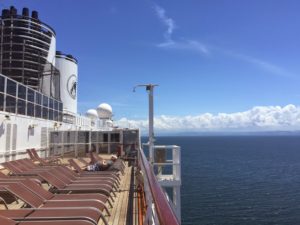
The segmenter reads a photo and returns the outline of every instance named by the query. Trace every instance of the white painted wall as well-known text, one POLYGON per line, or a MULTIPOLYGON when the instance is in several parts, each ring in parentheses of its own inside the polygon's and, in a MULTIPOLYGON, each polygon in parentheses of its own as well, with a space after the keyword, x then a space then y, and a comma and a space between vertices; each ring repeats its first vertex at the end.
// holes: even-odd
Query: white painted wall
POLYGON ((76 114, 77 112, 77 83, 78 71, 78 67, 76 63, 71 61, 64 58, 57 57, 55 66, 60 72, 60 91, 61 99, 63 103, 64 111, 69 112, 72 114, 76 114), (74 83, 75 81, 76 83, 76 93, 74 96, 71 90, 74 83))

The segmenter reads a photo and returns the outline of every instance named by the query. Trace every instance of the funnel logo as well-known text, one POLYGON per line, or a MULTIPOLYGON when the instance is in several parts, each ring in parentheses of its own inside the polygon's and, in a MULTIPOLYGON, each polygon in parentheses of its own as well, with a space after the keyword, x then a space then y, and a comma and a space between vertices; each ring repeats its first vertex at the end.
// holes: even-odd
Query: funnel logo
POLYGON ((74 74, 70 76, 67 82, 67 89, 70 96, 74 99, 76 98, 77 86, 76 76, 74 74))

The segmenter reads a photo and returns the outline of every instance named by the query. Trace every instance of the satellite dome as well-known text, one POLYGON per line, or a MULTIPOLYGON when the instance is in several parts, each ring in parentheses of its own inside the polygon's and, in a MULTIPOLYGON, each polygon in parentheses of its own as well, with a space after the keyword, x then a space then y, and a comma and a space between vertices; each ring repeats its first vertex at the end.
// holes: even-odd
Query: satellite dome
POLYGON ((96 110, 94 109, 90 109, 86 112, 86 116, 91 119, 94 120, 98 118, 98 115, 96 110))
POLYGON ((110 119, 112 116, 112 108, 109 104, 105 103, 100 104, 97 108, 97 112, 100 119, 110 119))
POLYGON ((106 123, 107 126, 109 127, 113 127, 113 121, 111 120, 107 120, 106 123))

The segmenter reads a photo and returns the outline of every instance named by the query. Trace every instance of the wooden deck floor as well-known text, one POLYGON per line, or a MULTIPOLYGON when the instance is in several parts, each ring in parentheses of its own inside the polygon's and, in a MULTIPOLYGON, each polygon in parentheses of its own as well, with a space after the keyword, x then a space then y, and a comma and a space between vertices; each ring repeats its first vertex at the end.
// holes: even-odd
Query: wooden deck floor
MULTIPOLYGON (((127 220, 128 204, 130 192, 131 179, 132 173, 132 167, 128 167, 127 161, 126 163, 126 167, 124 175, 121 175, 121 183, 119 189, 120 191, 115 193, 117 195, 114 199, 113 205, 112 209, 107 203, 107 206, 109 210, 111 215, 110 216, 106 215, 105 216, 106 219, 109 225, 126 225, 127 220)), ((105 159, 109 159, 110 155, 104 154, 100 154, 98 155, 105 159)), ((101 219, 98 224, 99 225, 104 225, 104 223, 101 219)), ((80 161, 76 160, 76 161, 79 165, 83 166, 83 165, 80 161)), ((67 162, 67 159, 64 159, 63 162, 67 162)), ((90 159, 86 158, 84 158, 88 161, 90 159)))
MULTIPOLYGON (((113 208, 110 208, 110 210, 111 216, 105 216, 107 220, 109 225, 126 225, 127 214, 129 197, 130 191, 130 187, 132 171, 132 167, 128 167, 126 163, 126 166, 125 173, 122 177, 121 182, 119 189, 120 191, 118 192, 116 197, 114 198, 115 202, 113 204, 113 208)), ((103 221, 99 221, 98 225, 104 225, 103 221)))

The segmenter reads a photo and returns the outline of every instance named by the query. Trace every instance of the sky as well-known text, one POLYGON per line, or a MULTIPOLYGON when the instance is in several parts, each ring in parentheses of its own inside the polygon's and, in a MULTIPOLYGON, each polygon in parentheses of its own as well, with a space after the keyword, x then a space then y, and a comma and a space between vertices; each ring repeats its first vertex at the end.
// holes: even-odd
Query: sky
POLYGON ((33 0, 0 0, 1 8, 13 5, 19 10, 25 6, 38 11, 40 19, 54 28, 57 34, 57 50, 73 55, 78 59, 79 65, 78 98, 78 111, 83 114, 90 108, 95 108, 101 103, 106 102, 112 106, 116 123, 123 126, 138 127, 146 130, 148 110, 147 93, 142 88, 133 93, 132 88, 138 84, 152 83, 160 85, 155 90, 155 127, 158 132, 213 131, 233 131, 300 130, 300 43, 300 0, 197 0, 171 1, 129 0, 125 1, 107 0, 53 0, 49 1, 33 0))

